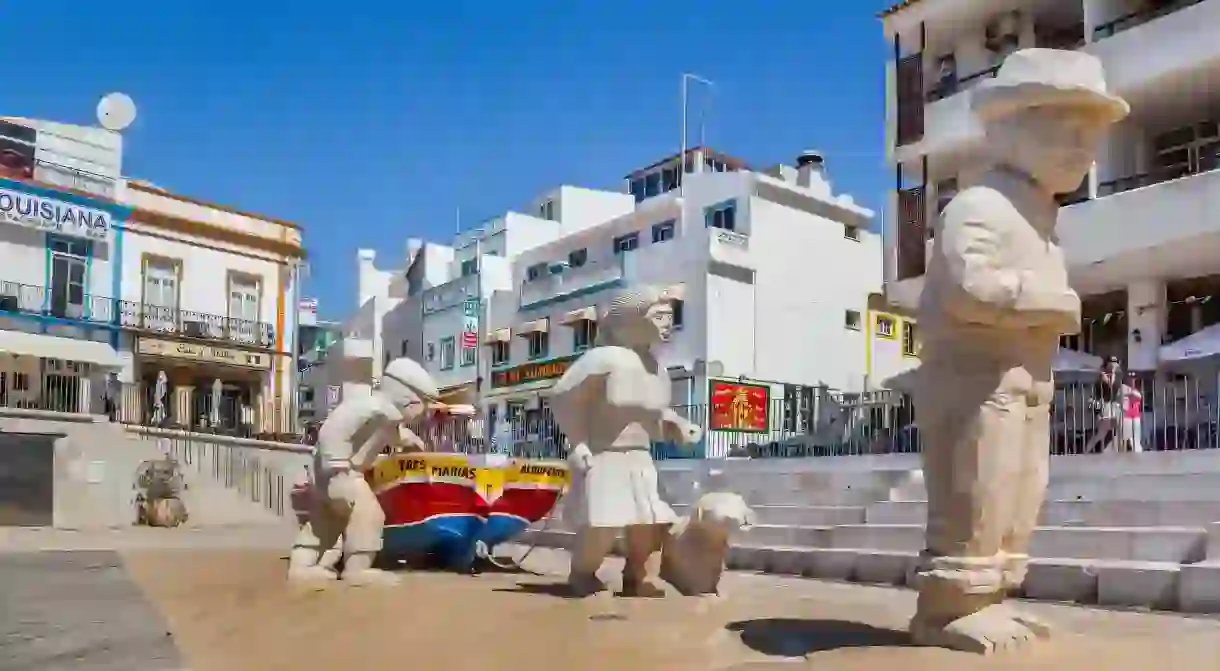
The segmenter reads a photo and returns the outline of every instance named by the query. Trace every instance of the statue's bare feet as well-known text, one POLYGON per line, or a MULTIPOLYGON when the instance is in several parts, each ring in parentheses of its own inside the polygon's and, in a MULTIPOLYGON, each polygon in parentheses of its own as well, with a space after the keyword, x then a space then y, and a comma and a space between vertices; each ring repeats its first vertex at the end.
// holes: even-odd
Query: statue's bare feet
POLYGON ((400 578, 396 575, 390 572, 384 570, 371 568, 366 568, 355 570, 345 570, 342 575, 342 579, 345 584, 352 586, 365 586, 369 585, 378 586, 394 586, 400 584, 400 578))
POLYGON ((951 622, 943 627, 937 627, 926 624, 917 616, 910 622, 910 631, 913 641, 920 645, 940 647, 986 655, 996 652, 1009 652, 1028 646, 1039 638, 1032 629, 1023 622, 1024 616, 1004 604, 995 604, 951 622))
POLYGON ((603 582, 594 575, 585 576, 577 575, 572 575, 569 579, 568 584, 571 595, 577 598, 585 598, 606 591, 607 587, 603 582))
POLYGON ((660 598, 666 596, 665 590, 647 580, 629 581, 624 579, 622 590, 622 596, 632 598, 660 598))

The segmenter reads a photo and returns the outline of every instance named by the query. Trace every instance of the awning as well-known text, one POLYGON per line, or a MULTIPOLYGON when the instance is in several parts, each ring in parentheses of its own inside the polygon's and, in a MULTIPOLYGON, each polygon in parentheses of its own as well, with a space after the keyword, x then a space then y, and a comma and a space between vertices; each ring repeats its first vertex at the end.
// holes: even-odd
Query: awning
POLYGON ((508 342, 511 338, 511 331, 507 328, 501 328, 489 332, 484 341, 485 344, 491 344, 497 342, 508 342))
POLYGON ((516 329, 516 335, 521 336, 527 336, 533 333, 544 333, 548 331, 549 324, 547 318, 543 318, 523 324, 516 329))
POLYGON ((0 331, 0 352, 18 355, 88 363, 111 368, 120 368, 122 364, 115 350, 108 344, 101 342, 14 331, 0 331))
POLYGON ((596 321, 598 317, 595 305, 567 312, 563 317, 561 323, 565 325, 569 325, 581 321, 596 321))

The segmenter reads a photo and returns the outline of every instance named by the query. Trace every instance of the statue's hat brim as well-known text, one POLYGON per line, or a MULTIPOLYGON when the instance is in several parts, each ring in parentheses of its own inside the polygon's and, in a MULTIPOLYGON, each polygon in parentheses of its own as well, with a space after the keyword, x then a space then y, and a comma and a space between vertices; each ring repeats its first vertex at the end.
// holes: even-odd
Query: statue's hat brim
POLYGON ((976 116, 983 120, 991 120, 1006 117, 1024 109, 1040 107, 1082 108, 1096 110, 1110 123, 1116 123, 1127 117, 1130 112, 1130 105, 1120 97, 1089 87, 1071 87, 1040 82, 1007 83, 990 80, 979 85, 972 93, 971 106, 976 116))

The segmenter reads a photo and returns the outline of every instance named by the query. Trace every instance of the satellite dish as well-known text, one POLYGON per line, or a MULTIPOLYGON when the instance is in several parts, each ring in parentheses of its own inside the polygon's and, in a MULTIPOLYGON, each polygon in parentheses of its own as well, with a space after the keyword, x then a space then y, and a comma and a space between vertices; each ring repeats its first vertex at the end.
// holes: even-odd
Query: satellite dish
POLYGON ((127 128, 135 120, 137 112, 134 101, 127 94, 115 92, 105 95, 97 105, 97 116, 99 123, 103 128, 113 131, 121 131, 127 128))

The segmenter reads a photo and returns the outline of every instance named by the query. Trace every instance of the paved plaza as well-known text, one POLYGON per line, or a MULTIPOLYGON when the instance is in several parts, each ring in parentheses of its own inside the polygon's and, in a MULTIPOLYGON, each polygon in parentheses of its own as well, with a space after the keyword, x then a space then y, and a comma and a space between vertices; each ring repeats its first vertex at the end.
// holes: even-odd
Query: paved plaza
MULTIPOLYGON (((566 599, 560 587, 564 558, 561 552, 538 549, 524 563, 542 575, 493 573, 470 577, 439 573, 404 573, 404 585, 389 590, 332 588, 318 593, 291 588, 284 581, 287 528, 92 534, 28 532, 7 535, 0 570, 5 603, 0 669, 93 669, 222 671, 292 669, 573 669, 691 670, 773 668, 777 665, 836 670, 894 668, 919 669, 1220 669, 1220 619, 1110 611, 1041 603, 1027 606, 1060 627, 1061 636, 1028 656, 984 658, 910 645, 902 629, 913 608, 914 593, 904 590, 732 572, 724 583, 730 597, 717 603, 675 597, 662 600, 566 599), (40 543, 55 550, 36 553, 40 543)), ((605 571, 613 584, 620 565, 616 562, 605 571)))

